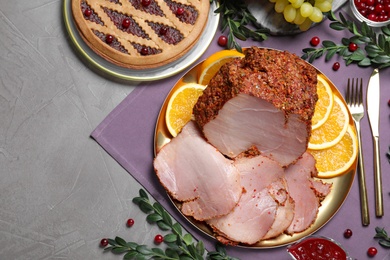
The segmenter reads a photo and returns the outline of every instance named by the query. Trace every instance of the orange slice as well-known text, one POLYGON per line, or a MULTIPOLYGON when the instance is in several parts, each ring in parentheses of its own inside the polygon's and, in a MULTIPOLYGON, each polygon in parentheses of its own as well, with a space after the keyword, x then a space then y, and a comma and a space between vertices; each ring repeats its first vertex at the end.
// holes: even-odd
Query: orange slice
POLYGON ((357 155, 358 149, 358 143, 356 134, 353 130, 352 126, 349 125, 347 130, 345 134, 339 142, 335 145, 329 148, 320 150, 308 150, 313 156, 316 160, 316 167, 319 173, 317 177, 322 178, 332 178, 344 174, 352 165, 355 161, 357 155))
POLYGON ((246 56, 242 53, 241 53, 236 50, 224 50, 217 52, 208 57, 202 64, 200 69, 200 73, 198 79, 198 83, 202 85, 207 85, 213 76, 217 73, 221 66, 235 58, 240 57, 242 57, 246 56))
POLYGON ((318 100, 315 107, 315 111, 313 116, 312 119, 312 129, 316 129, 325 123, 326 120, 328 119, 333 107, 334 98, 333 97, 333 93, 331 88, 328 82, 320 75, 318 75, 317 80, 318 78, 317 88, 318 100))
POLYGON ((316 150, 328 148, 334 145, 339 142, 344 135, 347 130, 349 123, 349 116, 348 109, 342 101, 338 96, 334 95, 334 103, 330 114, 328 119, 321 126, 316 129, 312 130, 310 139, 309 140, 308 148, 316 150))
POLYGON ((203 91, 206 87, 202 85, 194 83, 190 83, 182 86, 175 91, 172 95, 168 103, 166 113, 166 124, 169 131, 174 138, 180 132, 184 125, 188 123, 191 119, 192 115, 192 110, 200 95, 202 95, 203 91))

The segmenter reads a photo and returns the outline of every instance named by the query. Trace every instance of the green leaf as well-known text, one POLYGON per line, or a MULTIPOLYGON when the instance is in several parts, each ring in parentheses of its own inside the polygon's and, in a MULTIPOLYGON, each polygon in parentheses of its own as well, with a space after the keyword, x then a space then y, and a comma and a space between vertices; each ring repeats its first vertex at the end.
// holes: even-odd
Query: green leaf
POLYGON ((159 221, 163 219, 161 215, 160 217, 160 215, 156 213, 151 213, 153 214, 149 214, 146 219, 147 219, 148 222, 152 222, 153 223, 159 221))
POLYGON ((324 40, 322 43, 322 44, 325 48, 329 48, 334 47, 337 45, 332 41, 328 40, 324 40))
POLYGON ((126 242, 124 239, 118 236, 116 238, 115 236, 115 241, 117 244, 122 246, 126 246, 127 243, 126 242))
POLYGON ((138 252, 134 251, 129 251, 131 252, 126 253, 123 257, 124 260, 128 260, 133 259, 138 255, 138 252))
POLYGON ((139 192, 140 197, 144 198, 148 200, 149 200, 149 198, 146 192, 147 191, 145 191, 142 189, 140 189, 139 192))
POLYGON ((199 241, 196 246, 198 252, 202 255, 205 253, 205 247, 203 242, 201 241, 199 241))
POLYGON ((372 60, 373 63, 381 64, 384 63, 390 63, 390 56, 380 55, 377 56, 373 59, 372 60))
POLYGON ((145 213, 148 213, 154 210, 152 206, 151 204, 150 206, 150 204, 143 201, 142 200, 139 204, 139 208, 145 213))
POLYGON ((158 214, 162 215, 165 210, 164 209, 161 204, 160 204, 156 202, 153 204, 154 209, 158 214))
POLYGON ((138 246, 137 246, 136 250, 140 253, 144 255, 149 255, 153 253, 154 252, 145 245, 140 245, 138 246))
POLYGON ((350 57, 351 60, 356 61, 360 61, 364 59, 365 57, 365 52, 364 54, 363 50, 359 49, 355 51, 355 53, 354 51, 350 57))
POLYGON ((114 247, 111 251, 114 253, 119 254, 129 251, 129 249, 125 247, 114 247))
POLYGON ((379 240, 379 244, 385 247, 390 248, 390 242, 385 240, 379 240))
POLYGON ((386 26, 381 27, 381 30, 385 35, 390 36, 390 25, 386 26))
POLYGON ((174 232, 180 236, 182 235, 182 228, 180 224, 178 223, 174 223, 176 224, 173 224, 172 228, 174 232))
POLYGON ((327 53, 325 57, 325 61, 327 61, 331 60, 332 57, 336 54, 338 50, 336 49, 330 49, 327 53))
POLYGON ((165 255, 171 258, 175 259, 179 259, 179 255, 178 252, 170 248, 167 248, 165 251, 165 255))
POLYGON ((153 248, 151 249, 153 253, 154 251, 154 253, 162 256, 165 255, 164 251, 162 249, 158 248, 153 248))
POLYGON ((172 226, 172 219, 170 215, 164 210, 162 213, 162 217, 164 222, 170 226, 172 226))
POLYGON ((172 227, 166 224, 166 223, 162 221, 157 221, 159 222, 156 222, 159 228, 164 231, 172 229, 170 228, 172 227))
POLYGON ((173 234, 168 234, 164 236, 164 242, 168 243, 171 242, 175 242, 177 239, 177 235, 173 234))
POLYGON ((190 234, 186 233, 188 234, 185 234, 183 238, 184 242, 188 245, 192 243, 193 239, 193 238, 190 234))
POLYGON ((130 248, 134 250, 135 250, 138 244, 134 242, 127 242, 126 245, 126 247, 130 248))
POLYGON ((330 26, 329 24, 330 28, 331 28, 335 30, 340 31, 345 29, 345 26, 339 22, 332 22, 331 24, 330 22, 330 26))
POLYGON ((109 244, 112 245, 117 245, 116 241, 113 239, 109 239, 111 238, 107 239, 109 244))
POLYGON ((369 58, 365 58, 359 62, 358 65, 362 67, 366 67, 371 66, 371 60, 369 58))

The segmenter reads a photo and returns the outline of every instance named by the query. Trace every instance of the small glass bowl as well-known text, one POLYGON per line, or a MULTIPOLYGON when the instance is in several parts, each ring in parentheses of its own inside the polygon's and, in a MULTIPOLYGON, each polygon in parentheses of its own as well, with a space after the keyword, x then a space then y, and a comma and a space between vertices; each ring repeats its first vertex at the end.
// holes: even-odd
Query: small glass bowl
POLYGON ((301 239, 287 247, 287 251, 290 255, 292 259, 296 260, 309 259, 319 259, 319 257, 326 257, 323 255, 316 255, 318 249, 322 254, 331 254, 330 256, 326 256, 330 259, 340 259, 353 260, 353 258, 349 256, 348 252, 337 242, 333 239, 327 237, 315 235, 311 235, 301 239), (334 249, 329 249, 330 246, 334 249), (334 254, 339 254, 338 256, 334 254))
POLYGON ((366 22, 368 26, 373 27, 381 27, 390 24, 390 16, 389 19, 386 21, 376 22, 368 19, 361 14, 358 10, 355 4, 355 2, 354 0, 350 0, 350 5, 352 12, 357 19, 361 22, 366 22))

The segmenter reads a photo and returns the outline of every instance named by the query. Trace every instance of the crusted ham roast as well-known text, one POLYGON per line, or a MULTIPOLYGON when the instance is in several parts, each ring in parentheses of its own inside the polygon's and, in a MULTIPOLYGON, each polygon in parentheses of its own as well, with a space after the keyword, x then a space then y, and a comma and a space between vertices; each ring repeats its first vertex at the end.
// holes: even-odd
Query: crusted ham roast
POLYGON ((229 213, 237 204, 242 193, 242 187, 240 181, 240 175, 232 160, 227 159, 212 146, 205 141, 195 123, 191 121, 183 128, 181 133, 169 143, 163 147, 157 155, 154 161, 154 165, 155 171, 161 183, 173 198, 182 202, 182 211, 185 215, 193 217, 198 220, 205 220, 225 215, 229 213))
POLYGON ((221 152, 230 158, 234 158, 241 153, 253 148, 260 153, 279 162, 282 166, 286 166, 296 161, 306 150, 311 131, 311 120, 318 97, 316 91, 317 73, 314 68, 294 54, 273 50, 252 47, 246 50, 246 56, 241 59, 236 59, 224 65, 212 79, 193 109, 196 121, 202 130, 207 140, 221 152))

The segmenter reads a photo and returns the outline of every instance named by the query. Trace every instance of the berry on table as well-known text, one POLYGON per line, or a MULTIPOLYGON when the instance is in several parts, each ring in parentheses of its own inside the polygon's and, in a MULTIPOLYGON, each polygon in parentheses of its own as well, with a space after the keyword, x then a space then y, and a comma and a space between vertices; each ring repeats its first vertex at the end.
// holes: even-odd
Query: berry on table
POLYGON ((311 45, 313 46, 317 46, 320 42, 320 38, 316 36, 312 38, 310 42, 311 45))
POLYGON ((349 43, 348 47, 349 51, 353 52, 357 50, 358 49, 358 45, 356 43, 350 42, 352 43, 349 43))
POLYGON ((159 244, 163 242, 164 241, 164 237, 161 235, 159 234, 155 236, 154 241, 156 244, 159 244))
POLYGON ((372 257, 376 255, 377 253, 377 249, 374 247, 370 247, 367 252, 368 256, 372 257))
POLYGON ((344 237, 346 238, 350 238, 352 235, 353 234, 351 229, 346 229, 344 232, 344 237))
POLYGON ((335 62, 332 67, 333 70, 335 71, 339 70, 340 66, 340 63, 339 62, 335 62))
POLYGON ((228 41, 227 37, 222 35, 222 37, 221 35, 218 39, 218 45, 222 46, 220 47, 224 47, 226 46, 228 41))
POLYGON ((106 247, 108 244, 108 240, 105 238, 104 238, 100 241, 100 245, 103 247, 106 247))
POLYGON ((128 227, 132 227, 134 224, 134 219, 131 219, 131 218, 127 220, 127 223, 126 223, 128 227))

